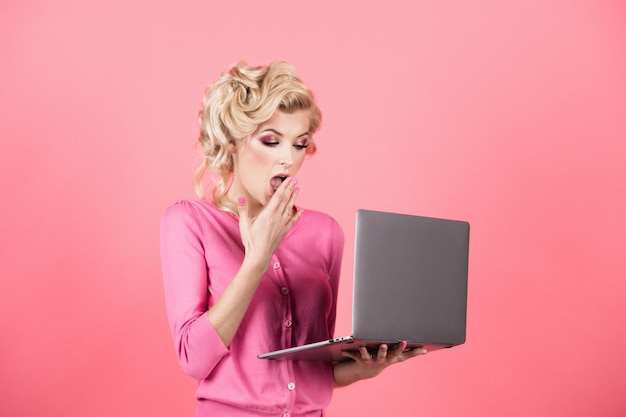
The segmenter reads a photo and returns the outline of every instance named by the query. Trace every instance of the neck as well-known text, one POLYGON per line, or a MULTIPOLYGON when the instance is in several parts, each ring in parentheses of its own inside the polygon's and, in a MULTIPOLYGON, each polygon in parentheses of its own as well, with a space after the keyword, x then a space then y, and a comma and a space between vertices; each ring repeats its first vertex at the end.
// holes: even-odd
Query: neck
POLYGON ((246 199, 248 214, 248 218, 255 218, 261 211, 263 207, 246 193, 235 190, 231 187, 224 197, 229 204, 227 205, 234 207, 236 211, 235 213, 238 215, 239 198, 242 197, 246 199))

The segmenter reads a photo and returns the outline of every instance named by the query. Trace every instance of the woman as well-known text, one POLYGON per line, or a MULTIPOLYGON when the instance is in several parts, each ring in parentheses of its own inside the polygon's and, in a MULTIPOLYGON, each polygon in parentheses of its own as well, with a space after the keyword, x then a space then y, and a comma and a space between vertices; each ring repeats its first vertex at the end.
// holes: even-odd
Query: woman
POLYGON ((241 62, 226 73, 206 92, 200 117, 201 131, 199 139, 204 158, 195 179, 196 189, 202 200, 182 201, 168 208, 162 220, 161 248, 167 312, 181 366, 185 372, 199 381, 197 416, 322 416, 331 398, 333 388, 377 375, 388 366, 425 352, 422 348, 404 352, 405 343, 391 350, 384 344, 373 354, 365 350, 344 353, 350 360, 338 363, 258 360, 256 354, 331 338, 334 331, 339 278, 344 239, 340 226, 330 216, 311 210, 303 210, 296 205, 299 190, 296 176, 306 158, 317 150, 313 137, 320 125, 321 114, 311 93, 290 65, 284 62, 276 62, 266 67, 250 67, 241 62), (210 198, 203 198, 202 179, 208 169, 220 176, 210 198))

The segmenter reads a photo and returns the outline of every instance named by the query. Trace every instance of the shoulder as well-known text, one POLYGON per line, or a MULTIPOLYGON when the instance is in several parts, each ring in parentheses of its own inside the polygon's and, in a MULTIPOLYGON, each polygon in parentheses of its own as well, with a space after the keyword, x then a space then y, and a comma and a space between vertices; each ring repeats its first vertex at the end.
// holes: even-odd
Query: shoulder
POLYGON ((313 236, 318 242, 332 242, 334 246, 343 246, 344 237, 344 233, 339 223, 331 216, 325 213, 314 210, 305 209, 301 219, 301 223, 298 227, 298 233, 303 233, 313 236))
POLYGON ((220 210, 209 200, 199 200, 183 199, 185 200, 180 200, 167 207, 163 215, 165 217, 174 217, 194 215, 195 216, 202 215, 214 215, 227 214, 220 210))
POLYGON ((336 265, 341 263, 344 246, 344 233, 339 223, 332 216, 318 211, 305 209, 301 218, 301 223, 298 227, 296 233, 298 244, 303 246, 308 253, 319 255, 320 262, 324 262, 324 267, 326 271, 332 271, 336 265))
POLYGON ((336 220, 331 216, 325 213, 314 210, 305 209, 302 216, 303 226, 310 228, 321 230, 330 230, 334 232, 343 234, 342 228, 336 220))
POLYGON ((228 222, 232 222, 231 215, 217 208, 212 201, 206 200, 194 200, 189 199, 178 201, 166 208, 162 217, 162 225, 184 225, 189 226, 192 224, 199 226, 209 223, 216 224, 222 224, 228 222))
POLYGON ((179 222, 186 218, 188 220, 193 219, 197 219, 197 214, 198 212, 197 207, 199 202, 192 200, 180 200, 166 208, 163 214, 162 218, 162 222, 166 224, 174 222, 179 222))

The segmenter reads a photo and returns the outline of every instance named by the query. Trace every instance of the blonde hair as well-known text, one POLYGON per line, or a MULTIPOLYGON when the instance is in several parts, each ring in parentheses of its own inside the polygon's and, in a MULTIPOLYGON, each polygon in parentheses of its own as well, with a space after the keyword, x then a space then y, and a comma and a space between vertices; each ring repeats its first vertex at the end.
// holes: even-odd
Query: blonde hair
MULTIPOLYGON (((225 198, 233 170, 233 157, 229 145, 243 140, 253 134, 261 124, 269 120, 277 110, 290 113, 300 110, 308 111, 310 116, 310 125, 309 130, 311 134, 317 131, 321 122, 321 113, 315 102, 313 94, 301 80, 292 66, 284 61, 276 61, 267 66, 251 67, 241 61, 220 77, 213 85, 206 89, 200 116, 200 134, 198 139, 203 159, 195 174, 194 185, 196 192, 201 199, 205 197, 202 181, 208 169, 219 175, 221 181, 214 181, 213 198, 216 205, 221 208, 236 213, 236 208, 232 207, 225 198)), ((307 154, 312 155, 316 150, 316 144, 309 137, 307 154)))

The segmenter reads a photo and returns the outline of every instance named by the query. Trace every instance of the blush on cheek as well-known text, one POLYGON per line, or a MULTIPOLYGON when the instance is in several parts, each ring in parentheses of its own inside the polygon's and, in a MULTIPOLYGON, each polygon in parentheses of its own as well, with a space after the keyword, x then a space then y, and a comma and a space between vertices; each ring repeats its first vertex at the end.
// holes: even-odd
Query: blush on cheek
POLYGON ((247 148, 247 153, 249 157, 251 163, 261 165, 257 168, 263 166, 266 168, 270 168, 274 158, 271 153, 272 148, 270 148, 264 145, 259 141, 257 141, 247 148))

